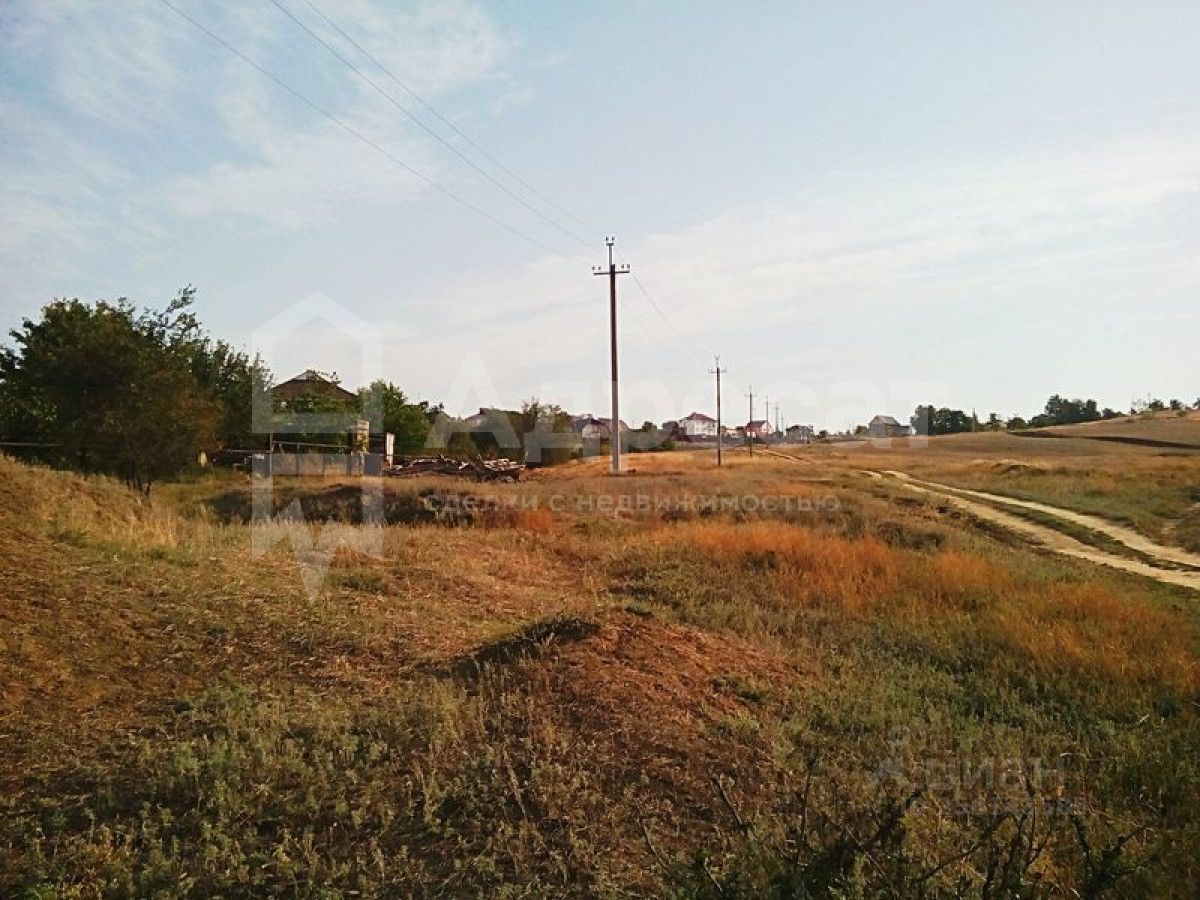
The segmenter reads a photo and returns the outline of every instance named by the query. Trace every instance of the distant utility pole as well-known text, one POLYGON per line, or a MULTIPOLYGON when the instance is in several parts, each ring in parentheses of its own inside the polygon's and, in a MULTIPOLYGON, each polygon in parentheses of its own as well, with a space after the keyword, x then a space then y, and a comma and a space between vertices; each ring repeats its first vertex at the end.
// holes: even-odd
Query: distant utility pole
POLYGON ((717 434, 717 462, 719 468, 722 464, 722 446, 723 438, 722 434, 721 391, 721 378, 722 370, 720 364, 719 353, 715 357, 715 368, 709 372, 716 375, 716 390, 717 434))
POLYGON ((754 420, 754 395, 752 386, 748 386, 749 406, 749 413, 750 417, 747 427, 747 435, 749 447, 749 453, 752 458, 753 452, 753 429, 752 424, 754 420))
POLYGON ((614 263, 613 252, 615 237, 606 237, 606 244, 608 251, 608 268, 593 267, 593 275, 608 275, 610 292, 610 344, 611 366, 611 412, 610 425, 611 471, 613 475, 620 474, 620 427, 618 389, 617 311, 616 275, 629 273, 630 269, 627 264, 618 266, 614 263))

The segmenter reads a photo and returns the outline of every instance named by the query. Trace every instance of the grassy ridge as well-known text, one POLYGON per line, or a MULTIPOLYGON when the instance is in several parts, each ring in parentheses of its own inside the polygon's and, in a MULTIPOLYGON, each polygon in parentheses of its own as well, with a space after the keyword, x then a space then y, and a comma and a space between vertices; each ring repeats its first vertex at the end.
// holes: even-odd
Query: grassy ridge
MULTIPOLYGON (((31 896, 439 896, 465 893, 718 896, 1013 896, 1185 896, 1200 885, 1195 849, 1200 846, 1200 643, 1194 599, 1187 593, 1050 557, 954 527, 923 502, 866 492, 837 465, 736 459, 718 479, 697 456, 674 454, 638 462, 641 473, 613 483, 583 464, 516 486, 392 482, 384 502, 399 523, 384 528, 381 556, 339 551, 319 593, 309 597, 286 547, 255 555, 235 481, 182 484, 149 505, 109 483, 27 468, 0 458, 5 557, 14 564, 2 608, 6 638, 0 745, 4 787, 0 891, 31 896), (595 499, 614 489, 653 498, 787 496, 811 503, 727 511, 702 502, 598 512, 595 499), (496 499, 453 517, 408 516, 446 491, 496 499)), ((354 518, 353 504, 334 485, 289 486, 324 515, 354 518)))

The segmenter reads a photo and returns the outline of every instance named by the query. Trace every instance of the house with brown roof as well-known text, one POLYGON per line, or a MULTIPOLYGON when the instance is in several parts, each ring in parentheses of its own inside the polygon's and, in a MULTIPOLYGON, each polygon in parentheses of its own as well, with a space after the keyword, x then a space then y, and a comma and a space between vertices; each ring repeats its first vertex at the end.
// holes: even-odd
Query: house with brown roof
POLYGON ((717 423, 715 419, 699 412, 693 412, 677 422, 684 437, 691 439, 717 438, 717 423))
POLYGON ((358 398, 356 394, 341 387, 336 373, 326 374, 314 369, 309 369, 298 375, 271 388, 271 396, 276 403, 285 408, 300 397, 317 397, 349 405, 357 402, 358 398))

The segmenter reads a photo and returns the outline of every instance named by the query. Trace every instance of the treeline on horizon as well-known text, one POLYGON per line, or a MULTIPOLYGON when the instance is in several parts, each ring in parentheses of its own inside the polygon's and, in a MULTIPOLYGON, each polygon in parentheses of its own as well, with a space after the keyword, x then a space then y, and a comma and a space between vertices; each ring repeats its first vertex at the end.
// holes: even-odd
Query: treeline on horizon
MULTIPOLYGON (((337 448, 349 446, 345 426, 368 410, 372 431, 395 434, 394 452, 403 455, 439 449, 456 456, 506 456, 523 462, 531 456, 544 466, 579 457, 581 448, 563 435, 573 432, 571 416, 559 406, 530 399, 518 410, 490 410, 469 431, 447 416, 441 403, 410 400, 399 387, 379 380, 358 391, 359 409, 349 410, 327 397, 302 397, 284 406, 270 400, 271 373, 262 360, 209 335, 193 312, 196 291, 190 286, 181 290, 162 310, 138 309, 126 300, 86 302, 62 299, 45 305, 38 320, 27 319, 9 333, 13 344, 0 349, 0 444, 27 449, 38 460, 83 471, 116 475, 146 493, 152 484, 194 465, 201 453, 225 450, 252 452, 267 449, 268 438, 260 424, 269 423, 290 444, 337 448), (299 414, 327 413, 342 424, 317 434, 302 431, 299 414)), ((1026 420, 1018 416, 1005 420, 993 412, 982 423, 974 413, 930 405, 918 406, 911 419, 915 433, 934 435, 986 430, 1016 430, 1091 421, 1122 415, 1093 401, 1051 396, 1043 413, 1026 420)), ((631 451, 673 448, 672 435, 648 422, 621 437, 631 451)), ((1129 413, 1185 409, 1181 400, 1136 403, 1129 413)))
MULTIPOLYGON (((968 415, 964 410, 920 404, 909 419, 915 433, 921 435, 938 435, 982 431, 1016 431, 1054 426, 1068 425, 1162 412, 1168 410, 1183 414, 1189 407, 1178 398, 1165 401, 1156 398, 1133 402, 1127 413, 1107 407, 1101 409, 1094 399, 1069 399, 1053 393, 1047 400, 1043 412, 1026 419, 1018 415, 1005 419, 993 412, 982 422, 974 411, 968 415)), ((1200 397, 1190 407, 1200 410, 1200 397)))
POLYGON ((189 285, 160 310, 138 309, 126 299, 88 303, 75 299, 55 299, 9 334, 11 345, 0 348, 0 445, 42 462, 83 471, 118 476, 145 493, 156 482, 196 465, 201 453, 266 451, 272 431, 287 445, 335 450, 349 447, 346 427, 359 418, 369 418, 372 432, 391 432, 395 437, 394 452, 402 455, 441 449, 454 456, 507 456, 524 462, 528 435, 546 444, 536 455, 541 464, 551 464, 580 456, 578 448, 559 446, 546 434, 572 432, 571 416, 559 407, 530 399, 517 411, 489 410, 485 421, 465 431, 445 413, 442 403, 412 402, 398 386, 381 380, 359 389, 356 409, 322 396, 303 396, 285 404, 271 401, 272 374, 262 360, 209 335, 193 311, 196 293, 189 285), (318 434, 301 425, 314 413, 328 422, 318 434))

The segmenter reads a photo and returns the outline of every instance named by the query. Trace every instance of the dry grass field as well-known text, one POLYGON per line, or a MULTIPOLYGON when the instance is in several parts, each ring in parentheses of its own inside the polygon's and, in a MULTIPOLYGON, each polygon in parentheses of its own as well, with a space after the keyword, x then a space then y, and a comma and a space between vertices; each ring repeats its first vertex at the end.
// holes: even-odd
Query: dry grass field
POLYGON ((851 468, 896 469, 953 486, 988 491, 1100 516, 1133 528, 1158 541, 1200 551, 1200 413, 1185 416, 1163 415, 1146 419, 1132 418, 1038 430, 1039 437, 981 433, 806 448, 796 456, 851 468), (1178 447, 1107 440, 1112 435, 1131 440, 1173 441, 1178 447))
POLYGON ((169 486, 146 502, 112 482, 34 468, 0 457, 0 551, 5 562, 0 630, 0 895, 21 897, 252 896, 1098 897, 1197 896, 1200 885, 1200 593, 1054 554, 863 470, 891 469, 1109 515, 1159 538, 1185 544, 1198 456, 1101 441, 974 435, 913 447, 804 448, 801 461, 731 452, 719 473, 708 453, 629 456, 630 474, 611 479, 598 459, 533 473, 523 484, 482 486, 445 478, 383 483, 383 525, 358 526, 361 490, 356 482, 276 481, 274 509, 299 501, 310 540, 327 518, 378 540, 379 552, 338 550, 314 593, 288 543, 253 550, 250 483, 218 475, 169 486))

